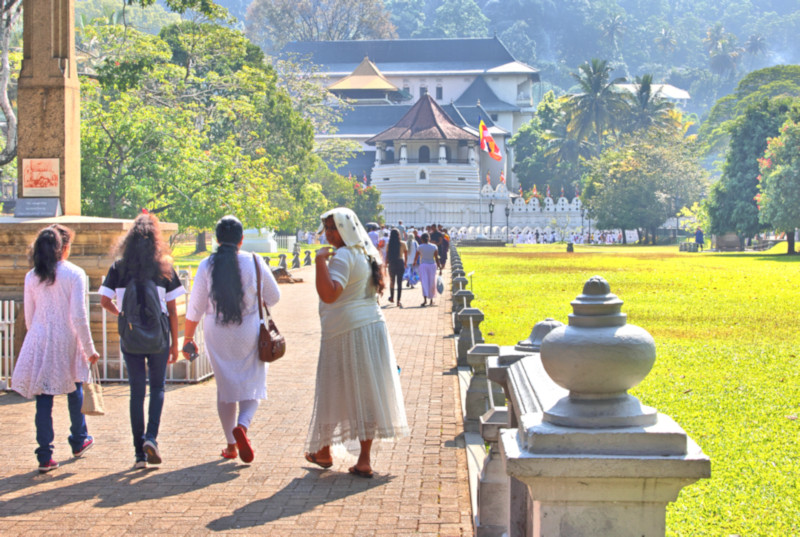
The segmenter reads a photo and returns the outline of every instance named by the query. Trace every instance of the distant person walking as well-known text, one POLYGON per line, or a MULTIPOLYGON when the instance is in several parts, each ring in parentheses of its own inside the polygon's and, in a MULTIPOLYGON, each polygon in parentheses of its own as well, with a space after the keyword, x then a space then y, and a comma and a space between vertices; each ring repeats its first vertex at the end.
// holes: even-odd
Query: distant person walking
POLYGON ((394 292, 396 286, 397 296, 397 306, 402 309, 401 298, 403 277, 407 263, 408 255, 408 250, 406 244, 400 239, 400 233, 398 229, 392 229, 390 235, 387 247, 387 260, 389 276, 389 291, 390 289, 389 303, 394 302, 394 292))
POLYGON ((436 293, 436 270, 439 265, 438 248, 429 242, 429 234, 424 232, 420 238, 421 242, 417 250, 417 254, 415 258, 415 264, 418 264, 419 268, 421 284, 424 300, 420 307, 433 306, 433 299, 436 293))
POLYGON ((374 440, 398 438, 409 433, 394 352, 383 315, 376 299, 384 287, 380 266, 381 258, 354 212, 343 207, 324 213, 321 218, 328 241, 334 247, 318 249, 316 259, 316 286, 320 299, 321 337, 313 413, 306 443, 306 460, 323 468, 330 468, 333 464, 330 446, 353 440, 360 441, 360 452, 357 462, 347 471, 356 477, 372 478, 371 449, 374 440))
POLYGON ((129 379, 130 393, 129 409, 135 454, 135 468, 146 468, 148 464, 160 464, 162 460, 157 441, 164 401, 166 368, 169 363, 176 363, 178 355, 178 318, 176 301, 185 291, 173 267, 168 244, 162 237, 158 219, 154 215, 143 213, 136 218, 132 227, 116 248, 119 258, 112 264, 100 289, 102 307, 117 317, 129 308, 138 309, 144 306, 141 302, 149 294, 147 290, 152 288, 149 282, 155 284, 161 315, 168 318, 168 329, 162 349, 145 353, 127 352, 123 340, 122 353, 129 379), (147 423, 145 427, 144 404, 148 378, 150 387, 147 423), (137 293, 126 293, 129 286, 137 293), (134 307, 126 302, 133 299, 134 307))
POLYGON ((704 246, 704 235, 703 231, 701 227, 697 227, 695 234, 695 242, 698 246, 699 250, 702 251, 704 246))
POLYGON ((280 300, 280 291, 271 271, 266 265, 262 257, 240 250, 243 240, 243 225, 235 216, 225 216, 216 224, 217 251, 199 264, 188 306, 183 340, 192 341, 199 322, 203 319, 206 350, 214 372, 217 389, 217 409, 227 445, 220 455, 230 460, 238 455, 245 464, 252 462, 254 455, 247 433, 260 401, 267 398, 266 379, 269 365, 259 359, 257 346, 259 319, 256 269, 260 271, 261 296, 268 306, 273 306, 280 300))
POLYGON ((59 463, 52 458, 54 435, 52 413, 54 395, 66 394, 71 426, 68 440, 74 457, 79 457, 93 446, 93 439, 88 433, 85 417, 81 412, 83 397, 82 383, 89 381, 88 363, 95 363, 99 357, 92 340, 86 308, 86 275, 84 270, 67 261, 73 236, 72 230, 60 225, 52 225, 41 230, 30 248, 30 253, 33 269, 26 274, 24 285, 24 311, 27 330, 11 380, 12 388, 26 398, 36 398, 35 416, 38 468, 41 474, 59 467, 59 463))

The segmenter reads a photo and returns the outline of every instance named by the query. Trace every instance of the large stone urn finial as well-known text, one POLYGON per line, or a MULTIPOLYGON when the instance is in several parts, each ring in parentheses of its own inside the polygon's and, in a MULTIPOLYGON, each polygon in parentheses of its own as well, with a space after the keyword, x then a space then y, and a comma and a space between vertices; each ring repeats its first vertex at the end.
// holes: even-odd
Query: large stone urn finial
POLYGON ((554 382, 568 390, 569 394, 544 413, 543 421, 559 426, 583 428, 615 428, 654 425, 657 420, 657 410, 643 405, 626 391, 643 381, 655 362, 655 342, 646 330, 626 323, 626 314, 621 313, 622 300, 610 292, 609 282, 599 276, 594 276, 585 283, 582 294, 572 302, 573 313, 569 315, 569 324, 552 330, 542 341, 541 358, 544 368, 554 382))

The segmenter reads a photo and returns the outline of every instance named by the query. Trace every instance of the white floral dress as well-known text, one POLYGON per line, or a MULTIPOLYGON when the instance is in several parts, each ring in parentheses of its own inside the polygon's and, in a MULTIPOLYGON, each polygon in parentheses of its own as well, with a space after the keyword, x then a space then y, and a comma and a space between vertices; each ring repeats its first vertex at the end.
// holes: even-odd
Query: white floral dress
POLYGON ((33 271, 27 273, 24 285, 24 312, 27 331, 12 377, 11 388, 29 399, 40 394, 60 395, 76 391, 75 382, 87 382, 89 378, 87 358, 96 352, 91 335, 86 308, 86 274, 81 268, 67 261, 62 261, 57 264, 55 282, 51 285, 41 281, 33 271))

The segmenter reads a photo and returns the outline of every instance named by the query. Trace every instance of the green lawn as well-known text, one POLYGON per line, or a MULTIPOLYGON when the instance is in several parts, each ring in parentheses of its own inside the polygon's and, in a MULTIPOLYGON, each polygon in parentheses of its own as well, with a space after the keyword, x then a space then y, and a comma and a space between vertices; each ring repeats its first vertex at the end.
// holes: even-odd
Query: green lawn
MULTIPOLYGON (((172 249, 172 255, 176 266, 180 268, 195 268, 199 265, 200 261, 210 255, 210 250, 200 254, 195 254, 195 243, 193 241, 176 244, 172 249)), ((287 264, 291 267, 292 256, 291 252, 280 248, 276 253, 261 253, 261 255, 270 256, 270 266, 277 266, 279 260, 278 256, 282 253, 287 254, 287 264)), ((313 252, 325 245, 315 244, 309 245, 305 243, 301 245, 301 253, 300 260, 303 261, 306 250, 311 250, 313 260, 313 252)))
POLYGON ((581 293, 583 283, 594 274, 609 280, 612 292, 622 298, 629 322, 648 330, 656 340, 658 358, 649 376, 630 392, 643 402, 674 418, 712 459, 712 477, 685 488, 676 503, 669 505, 668 535, 750 536, 761 535, 779 536, 800 535, 800 387, 798 329, 800 256, 785 256, 785 243, 766 253, 679 253, 677 246, 653 247, 626 246, 598 247, 575 245, 575 254, 565 254, 565 245, 531 245, 501 248, 460 248, 465 271, 473 272, 474 305, 486 314, 481 329, 487 342, 508 346, 527 337, 534 323, 549 316, 566 323, 571 301, 581 293))

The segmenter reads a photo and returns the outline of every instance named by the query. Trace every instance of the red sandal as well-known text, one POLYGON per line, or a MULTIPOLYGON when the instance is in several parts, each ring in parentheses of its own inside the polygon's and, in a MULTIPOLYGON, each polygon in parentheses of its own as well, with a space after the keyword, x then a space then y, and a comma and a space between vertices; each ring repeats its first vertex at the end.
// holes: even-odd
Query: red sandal
POLYGON ((236 440, 240 459, 245 463, 251 463, 254 458, 254 453, 252 447, 246 434, 246 428, 238 424, 233 430, 233 435, 236 440))

